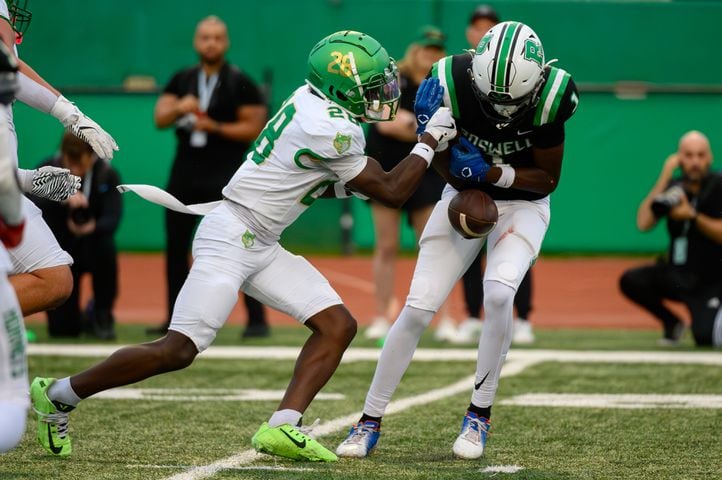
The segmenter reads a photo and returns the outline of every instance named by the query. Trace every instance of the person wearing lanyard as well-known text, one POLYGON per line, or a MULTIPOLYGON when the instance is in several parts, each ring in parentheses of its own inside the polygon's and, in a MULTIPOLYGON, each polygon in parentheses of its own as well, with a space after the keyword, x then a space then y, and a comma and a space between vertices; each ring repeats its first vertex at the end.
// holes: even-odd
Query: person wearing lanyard
MULTIPOLYGON (((249 77, 227 62, 225 56, 230 45, 226 24, 216 16, 209 16, 200 21, 195 30, 194 47, 201 61, 198 65, 181 70, 173 76, 156 103, 154 117, 157 128, 175 127, 177 146, 169 181, 167 191, 184 203, 201 203, 216 200, 221 196, 221 189, 225 186, 244 159, 244 153, 263 128, 267 117, 267 110, 259 90, 249 77)), ((161 326, 149 329, 148 334, 160 334, 167 331, 176 298, 189 272, 189 252, 194 229, 198 221, 197 217, 166 210, 166 239, 167 319, 161 326)), ((263 305, 247 295, 248 324, 244 333, 244 337, 269 335, 263 305)))
POLYGON ((649 312, 663 324, 664 333, 658 344, 664 346, 673 346, 678 344, 686 328, 685 323, 664 304, 665 299, 684 303, 690 312, 692 333, 696 344, 722 346, 722 311, 719 307, 722 299, 722 175, 711 171, 712 152, 707 136, 697 131, 690 131, 681 137, 677 153, 669 156, 656 183, 639 207, 637 215, 637 227, 644 232, 651 230, 661 218, 667 217, 667 230, 670 240, 667 256, 655 264, 633 268, 625 272, 620 279, 620 288, 628 298, 649 312), (682 177, 673 178, 674 171, 681 169, 682 177))
POLYGON ((109 340, 115 338, 113 308, 117 293, 117 253, 114 236, 120 221, 122 210, 121 195, 116 188, 119 183, 119 175, 108 162, 98 159, 89 145, 67 131, 61 141, 60 153, 40 165, 67 169, 82 179, 81 189, 66 201, 59 203, 36 197, 30 197, 41 210, 43 217, 63 249, 69 253, 73 259, 72 271, 74 283, 74 288, 68 300, 58 308, 47 311, 49 335, 55 337, 77 337, 83 331, 97 338, 109 340), (83 316, 79 302, 80 276, 86 272, 92 274, 93 298, 85 307, 83 316))

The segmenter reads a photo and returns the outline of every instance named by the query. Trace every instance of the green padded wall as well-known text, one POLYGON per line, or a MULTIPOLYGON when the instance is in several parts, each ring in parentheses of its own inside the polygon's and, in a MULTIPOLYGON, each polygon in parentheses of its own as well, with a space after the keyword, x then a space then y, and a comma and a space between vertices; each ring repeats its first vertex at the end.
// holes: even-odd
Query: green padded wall
MULTIPOLYGON (((156 0, 150 1, 32 0, 33 22, 19 54, 55 85, 61 87, 87 113, 114 134, 121 148, 114 163, 126 182, 165 185, 174 146, 172 131, 157 132, 151 121, 155 94, 107 94, 129 75, 152 75, 162 86, 174 71, 195 61, 190 43, 196 20, 213 12, 228 22, 233 44, 229 57, 259 81, 267 70, 273 73, 272 104, 276 105, 303 80, 307 51, 324 34, 344 28, 360 29, 378 37, 398 59, 420 25, 437 21, 449 34, 449 51, 465 49, 464 29, 468 15, 477 2, 445 0, 342 0, 310 1, 156 0), (82 28, 68 28, 82 21, 82 28)), ((714 147, 722 145, 717 119, 722 106, 719 94, 655 94, 639 100, 621 100, 609 93, 582 93, 579 112, 569 123, 562 182, 552 201, 552 222, 544 251, 633 252, 656 250, 664 247, 663 231, 642 235, 633 228, 637 204, 651 186, 666 155, 675 149, 677 138, 692 127, 708 133, 714 147)), ((611 85, 614 81, 645 81, 661 84, 699 84, 713 86, 722 85, 722 62, 716 61, 716 27, 722 15, 722 2, 692 1, 677 2, 500 0, 493 2, 503 17, 530 22, 543 40, 548 57, 561 59, 558 64, 571 72, 578 83, 611 85)), ((306 249, 340 251, 340 201, 318 201, 283 237, 286 245, 306 249)), ((123 249, 156 250, 163 247, 163 215, 161 209, 128 195, 118 241, 123 249)), ((61 131, 54 120, 19 104, 15 110, 22 166, 32 166, 55 150, 61 131)), ((354 241, 360 248, 372 248, 373 236, 367 205, 353 200, 354 241)), ((407 227, 403 234, 403 247, 414 248, 413 234, 407 227)))

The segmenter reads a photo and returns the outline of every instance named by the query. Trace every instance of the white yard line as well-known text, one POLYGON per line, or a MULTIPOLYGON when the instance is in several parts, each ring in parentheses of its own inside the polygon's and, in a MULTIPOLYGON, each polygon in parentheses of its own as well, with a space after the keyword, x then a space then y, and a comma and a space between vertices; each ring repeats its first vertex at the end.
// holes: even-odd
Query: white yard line
MULTIPOLYGON (((92 400, 137 400, 193 402, 202 401, 265 401, 282 400, 286 390, 233 389, 222 389, 166 388, 127 388, 123 387, 107 390, 96 394, 91 397, 92 400)), ((346 396, 339 393, 327 393, 321 392, 313 400, 344 400, 346 396)))
MULTIPOLYGON (((563 350, 513 349, 508 353, 508 359, 589 363, 661 363, 722 365, 722 352, 634 351, 585 351, 563 350)), ((300 352, 300 347, 269 346, 265 347, 219 346, 212 346, 201 354, 201 358, 228 359, 258 359, 295 360, 300 352)), ((125 345, 35 344, 28 344, 28 354, 32 356, 106 357, 125 345)), ((415 352, 414 361, 477 361, 477 348, 433 349, 421 348, 415 352)), ((344 355, 343 362, 364 361, 376 361, 381 351, 379 348, 349 348, 344 355)))
POLYGON ((664 408, 673 409, 683 408, 688 409, 694 408, 701 409, 722 409, 722 395, 688 394, 570 394, 544 393, 531 393, 519 395, 498 401, 500 405, 506 405, 581 408, 654 409, 664 408))

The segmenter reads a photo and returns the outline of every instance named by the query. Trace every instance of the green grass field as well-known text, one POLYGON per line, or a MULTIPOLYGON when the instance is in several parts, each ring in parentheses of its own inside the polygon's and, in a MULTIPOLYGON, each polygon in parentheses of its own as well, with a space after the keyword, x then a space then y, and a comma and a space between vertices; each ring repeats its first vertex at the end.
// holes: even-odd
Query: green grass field
MULTIPOLYGON (((241 389, 284 390, 295 362, 290 359, 273 359, 277 346, 301 346, 305 333, 302 328, 275 328, 273 338, 242 343, 267 347, 258 359, 222 359, 200 358, 187 370, 154 378, 131 388, 153 388, 155 396, 188 396, 184 399, 89 399, 70 416, 75 453, 68 459, 49 458, 34 440, 35 422, 31 419, 23 442, 15 451, 0 457, 0 479, 286 479, 614 479, 722 479, 722 353, 692 347, 690 342, 675 350, 654 348, 657 331, 538 330, 538 342, 533 349, 511 349, 494 408, 492 434, 484 457, 478 461, 455 460, 450 453, 472 386, 462 381, 474 373, 474 351, 468 348, 466 360, 446 361, 442 350, 437 361, 414 361, 393 400, 413 399, 415 406, 391 403, 397 411, 386 415, 378 448, 371 457, 361 460, 344 459, 334 464, 302 463, 250 454, 250 436, 277 406, 278 400, 228 400, 220 397, 241 389), (698 395, 710 404, 688 409, 666 401, 644 408, 530 406, 504 404, 522 394, 585 394, 698 395), (500 473, 484 469, 501 466, 521 466, 517 473, 500 473), (441 392, 437 401, 428 401, 418 396, 429 391, 441 392), (630 358, 614 360, 623 352, 630 358), (204 396, 200 402, 189 395, 204 396)), ((322 393, 343 395, 341 399, 318 399, 305 414, 307 424, 320 417, 323 426, 342 418, 336 429, 318 439, 332 449, 344 438, 347 425, 343 418, 360 411, 376 362, 361 360, 344 362, 322 393)), ((30 357, 31 375, 60 376, 71 374, 96 362, 98 358, 43 355, 30 357)), ((118 343, 145 341, 141 326, 121 327, 118 343)), ((216 345, 240 346, 238 329, 224 328, 216 345)), ((441 348, 429 337, 423 337, 422 348, 441 348)), ((352 347, 374 347, 373 342, 356 340, 352 347)))

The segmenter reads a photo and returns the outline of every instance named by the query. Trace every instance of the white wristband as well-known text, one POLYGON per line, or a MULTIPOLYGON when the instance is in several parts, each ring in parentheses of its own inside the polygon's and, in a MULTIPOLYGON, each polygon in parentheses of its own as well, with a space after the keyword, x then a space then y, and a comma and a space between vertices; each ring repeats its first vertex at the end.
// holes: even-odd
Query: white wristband
POLYGON ((18 167, 17 171, 18 181, 21 191, 28 193, 32 190, 33 185, 32 183, 36 170, 19 169, 18 167))
POLYGON ((510 188, 513 183, 515 179, 515 169, 510 165, 505 164, 497 165, 497 167, 501 169, 501 174, 499 180, 493 185, 503 188, 510 188))
POLYGON ((427 163, 427 168, 430 166, 434 156, 434 149, 425 143, 419 142, 413 148, 410 153, 411 154, 419 156, 424 159, 427 163))
POLYGON ((72 103, 63 96, 61 95, 57 100, 50 111, 50 114, 60 121, 66 128, 79 119, 80 113, 79 109, 72 103))

